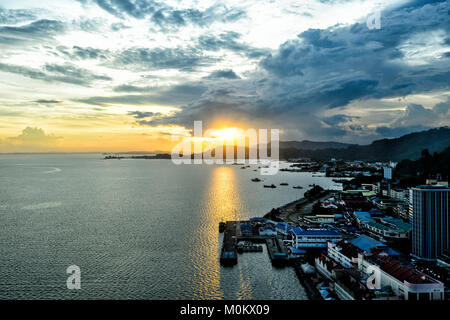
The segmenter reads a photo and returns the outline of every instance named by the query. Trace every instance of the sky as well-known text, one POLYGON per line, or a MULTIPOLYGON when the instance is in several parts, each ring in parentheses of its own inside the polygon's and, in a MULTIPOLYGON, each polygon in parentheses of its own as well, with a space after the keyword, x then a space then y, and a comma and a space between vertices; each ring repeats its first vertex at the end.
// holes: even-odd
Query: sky
POLYGON ((192 1, 114 0, 1 0, 0 6, 0 152, 78 152, 169 151, 178 137, 189 135, 196 120, 202 120, 204 129, 233 127, 280 129, 282 140, 338 141, 365 144, 377 139, 395 137, 412 132, 450 124, 450 1, 396 0, 302 0, 288 1, 262 0, 192 1), (380 13, 380 29, 367 24, 367 20, 376 13, 380 13))

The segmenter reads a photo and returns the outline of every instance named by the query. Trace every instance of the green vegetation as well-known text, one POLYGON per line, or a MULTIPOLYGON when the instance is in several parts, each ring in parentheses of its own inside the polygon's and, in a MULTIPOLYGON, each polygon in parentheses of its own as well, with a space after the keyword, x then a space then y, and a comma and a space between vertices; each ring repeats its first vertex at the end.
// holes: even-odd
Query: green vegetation
POLYGON ((408 159, 402 160, 397 166, 394 172, 396 178, 399 179, 399 186, 405 187, 423 184, 427 178, 437 178, 438 176, 443 180, 448 180, 450 169, 450 146, 440 153, 434 152, 432 156, 426 148, 421 153, 421 157, 417 160, 413 161, 408 159))

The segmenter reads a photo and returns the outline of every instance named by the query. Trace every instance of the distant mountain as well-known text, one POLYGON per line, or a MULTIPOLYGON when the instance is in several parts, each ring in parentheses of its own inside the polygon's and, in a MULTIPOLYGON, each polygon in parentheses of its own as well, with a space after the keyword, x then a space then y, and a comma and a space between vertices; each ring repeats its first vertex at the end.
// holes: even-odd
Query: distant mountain
POLYGON ((355 144, 349 144, 337 142, 318 142, 306 140, 302 140, 304 141, 280 141, 279 144, 280 148, 287 149, 292 149, 315 150, 328 149, 332 148, 335 149, 339 149, 346 148, 350 146, 353 146, 355 144))
POLYGON ((421 155, 422 149, 428 149, 431 153, 436 152, 440 152, 450 145, 450 127, 442 127, 425 131, 417 132, 405 135, 398 138, 377 140, 368 145, 353 145, 343 148, 309 149, 310 150, 299 149, 291 147, 287 148, 280 148, 280 157, 285 159, 292 158, 305 157, 322 160, 326 160, 332 158, 347 160, 387 161, 389 160, 398 161, 405 159, 418 159, 421 155))

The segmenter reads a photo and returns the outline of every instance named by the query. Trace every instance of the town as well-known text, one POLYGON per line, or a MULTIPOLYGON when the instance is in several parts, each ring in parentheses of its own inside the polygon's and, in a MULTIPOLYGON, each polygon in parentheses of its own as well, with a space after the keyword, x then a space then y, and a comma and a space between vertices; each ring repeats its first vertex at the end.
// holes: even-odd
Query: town
POLYGON ((224 233, 220 261, 223 266, 232 266, 238 263, 238 256, 247 252, 262 252, 264 246, 273 265, 280 268, 293 267, 310 300, 448 300, 450 283, 449 222, 449 194, 448 179, 444 181, 439 173, 422 184, 405 187, 405 181, 394 177, 393 173, 397 164, 393 162, 366 163, 361 161, 337 161, 333 159, 325 162, 297 159, 289 167, 280 171, 315 171, 330 177, 344 177, 333 181, 342 183, 342 190, 325 190, 316 184, 306 192, 303 198, 271 211, 263 217, 251 218, 247 221, 228 221, 219 223, 219 231, 224 233))

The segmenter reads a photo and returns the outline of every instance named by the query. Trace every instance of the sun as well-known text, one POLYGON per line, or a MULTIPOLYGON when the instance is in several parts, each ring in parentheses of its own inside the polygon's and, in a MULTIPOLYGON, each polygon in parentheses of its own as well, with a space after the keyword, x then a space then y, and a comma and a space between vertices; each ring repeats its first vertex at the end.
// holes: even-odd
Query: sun
POLYGON ((220 140, 232 140, 236 138, 241 135, 241 132, 242 130, 235 127, 231 127, 229 128, 225 128, 211 131, 211 137, 220 140))

